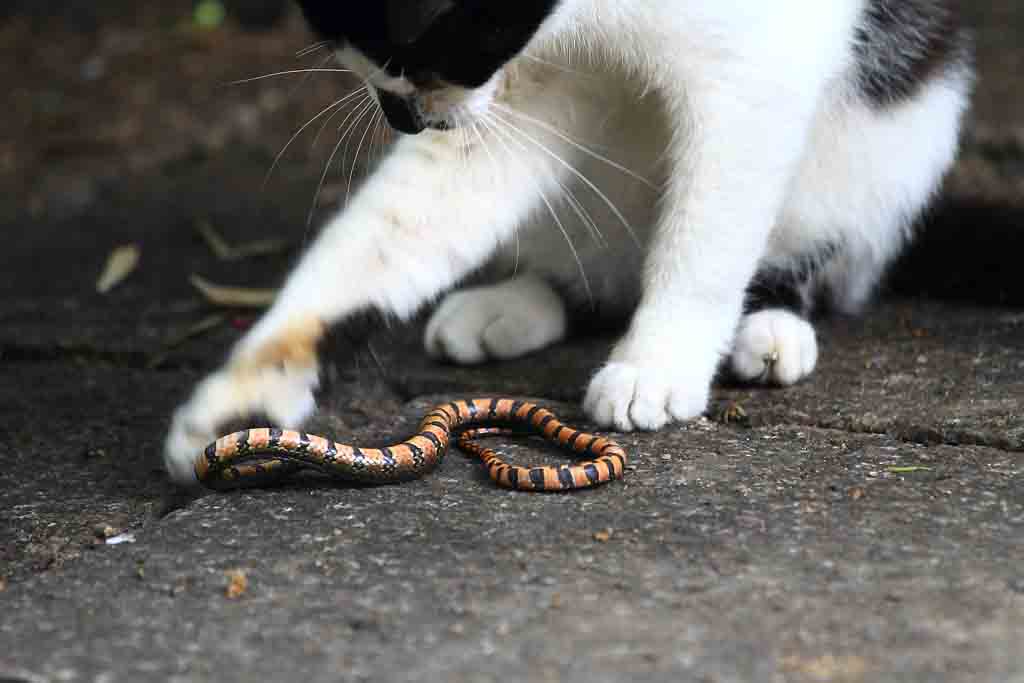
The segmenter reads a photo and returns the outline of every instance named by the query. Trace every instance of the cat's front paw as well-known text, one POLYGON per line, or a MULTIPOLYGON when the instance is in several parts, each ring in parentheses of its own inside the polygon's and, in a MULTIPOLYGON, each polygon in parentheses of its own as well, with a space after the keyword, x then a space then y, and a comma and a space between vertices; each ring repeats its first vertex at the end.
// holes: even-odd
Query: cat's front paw
POLYGON ((607 364, 591 381, 584 402, 584 407, 589 416, 602 427, 609 427, 621 431, 656 430, 673 421, 687 420, 701 415, 707 406, 710 392, 711 373, 693 371, 661 365, 613 361, 607 364))
POLYGON ((315 368, 279 366, 256 369, 225 369, 210 376, 198 385, 191 398, 176 411, 164 446, 164 465, 172 480, 181 485, 192 486, 197 484, 194 468, 195 458, 201 454, 207 445, 222 435, 225 423, 252 415, 265 415, 277 424, 297 428, 315 409, 314 389, 317 385, 317 373, 315 368))
POLYGON ((520 357, 541 349, 560 340, 567 331, 567 316, 563 302, 555 291, 539 277, 524 275, 495 285, 457 291, 447 296, 430 319, 425 332, 424 342, 427 352, 433 357, 463 364, 477 364, 491 359, 504 360, 520 357))

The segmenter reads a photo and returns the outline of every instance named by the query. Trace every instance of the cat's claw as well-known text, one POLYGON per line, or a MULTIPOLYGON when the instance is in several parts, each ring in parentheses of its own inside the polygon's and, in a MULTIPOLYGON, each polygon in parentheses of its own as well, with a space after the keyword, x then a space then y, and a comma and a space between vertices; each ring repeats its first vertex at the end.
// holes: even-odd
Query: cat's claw
POLYGON ((584 407, 589 416, 601 426, 627 432, 636 430, 649 431, 660 429, 670 422, 691 419, 702 414, 709 400, 710 377, 687 377, 686 373, 672 372, 664 367, 646 366, 624 362, 610 362, 591 381, 584 402, 584 407))

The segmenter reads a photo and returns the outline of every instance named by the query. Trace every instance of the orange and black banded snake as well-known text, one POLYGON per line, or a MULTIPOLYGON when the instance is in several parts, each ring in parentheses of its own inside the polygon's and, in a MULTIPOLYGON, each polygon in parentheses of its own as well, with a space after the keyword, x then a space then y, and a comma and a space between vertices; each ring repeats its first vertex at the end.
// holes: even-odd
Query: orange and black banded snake
POLYGON ((564 491, 596 486, 622 477, 626 467, 626 452, 613 440, 574 429, 560 422, 553 413, 534 403, 507 398, 477 398, 449 402, 433 408, 421 421, 417 434, 396 445, 380 448, 360 448, 302 432, 269 428, 248 429, 225 436, 212 443, 195 459, 194 468, 198 480, 209 488, 220 489, 278 480, 302 469, 313 469, 342 480, 384 484, 418 478, 437 467, 454 437, 460 449, 480 459, 492 480, 502 487, 530 491, 564 491), (560 466, 521 467, 507 464, 492 450, 474 440, 483 436, 514 433, 515 427, 528 429, 562 448, 591 459, 560 466))

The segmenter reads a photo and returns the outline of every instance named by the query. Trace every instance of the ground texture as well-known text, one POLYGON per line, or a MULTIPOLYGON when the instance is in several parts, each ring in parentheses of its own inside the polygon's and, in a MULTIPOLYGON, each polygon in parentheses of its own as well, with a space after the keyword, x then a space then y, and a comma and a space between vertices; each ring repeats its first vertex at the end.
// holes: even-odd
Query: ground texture
MULTIPOLYGON (((1024 101, 1016 91, 1024 10, 995 2, 976 4, 984 79, 965 154, 923 243, 896 272, 891 293, 869 316, 821 323, 822 365, 810 381, 785 391, 719 387, 706 419, 622 439, 633 457, 625 481, 572 495, 533 495, 496 490, 472 461, 454 452, 431 477, 399 486, 353 488, 310 478, 272 489, 195 497, 171 488, 159 467, 159 447, 171 410, 252 321, 252 311, 211 306, 188 283, 193 273, 230 285, 276 285, 306 238, 306 216, 333 133, 311 148, 312 131, 286 155, 265 191, 264 174, 292 130, 338 96, 340 85, 326 78, 286 79, 222 88, 225 81, 319 61, 290 55, 311 41, 294 21, 272 34, 247 34, 230 27, 198 34, 181 2, 109 14, 78 10, 56 22, 16 15, 0 26, 0 71, 12 94, 0 148, 0 217, 7 240, 0 256, 0 677, 0 681, 752 681, 1024 681, 1024 288, 1016 282, 1024 188, 1024 101), (289 245, 264 257, 221 261, 199 235, 206 224, 235 244, 284 237, 289 245), (140 268, 105 296, 94 289, 110 251, 127 243, 141 248, 140 268)), ((332 340, 327 388, 313 428, 345 441, 375 444, 406 435, 433 401, 486 392, 536 397, 582 428, 579 395, 613 338, 579 339, 524 361, 472 369, 441 367, 422 358, 416 325, 380 328, 371 321, 332 340)), ((558 457, 526 441, 506 448, 514 459, 554 462, 558 457)), ((347 176, 327 180, 325 207, 344 195, 347 176)))

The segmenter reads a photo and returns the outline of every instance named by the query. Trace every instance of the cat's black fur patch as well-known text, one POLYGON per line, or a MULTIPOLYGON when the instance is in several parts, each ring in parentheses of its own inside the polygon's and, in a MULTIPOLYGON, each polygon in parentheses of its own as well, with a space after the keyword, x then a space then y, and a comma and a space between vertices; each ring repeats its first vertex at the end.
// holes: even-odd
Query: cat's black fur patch
POLYGON ((744 312, 748 314, 768 309, 782 308, 806 318, 810 318, 816 308, 822 303, 820 296, 814 296, 811 282, 816 276, 839 252, 839 245, 827 242, 786 268, 761 268, 747 287, 744 312))
POLYGON ((754 313, 762 310, 782 308, 804 317, 809 317, 812 308, 802 292, 806 281, 797 278, 791 273, 761 273, 747 288, 744 310, 746 314, 754 313))
POLYGON ((964 27, 958 0, 869 0, 854 38, 854 51, 857 61, 857 85, 863 97, 877 108, 892 106, 911 98, 928 82, 948 70, 970 64, 970 36, 964 27))
POLYGON ((507 62, 520 53, 557 5, 559 0, 522 0, 497 2, 493 0, 375 0, 371 2, 353 3, 336 0, 298 0, 312 28, 324 38, 342 45, 351 44, 394 76, 403 75, 416 84, 428 86, 439 81, 471 88, 483 86, 507 62))

